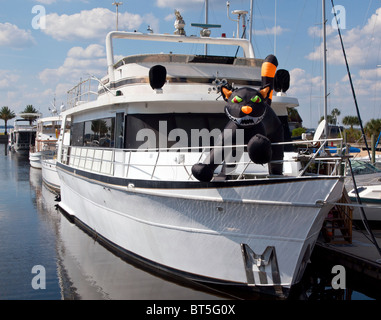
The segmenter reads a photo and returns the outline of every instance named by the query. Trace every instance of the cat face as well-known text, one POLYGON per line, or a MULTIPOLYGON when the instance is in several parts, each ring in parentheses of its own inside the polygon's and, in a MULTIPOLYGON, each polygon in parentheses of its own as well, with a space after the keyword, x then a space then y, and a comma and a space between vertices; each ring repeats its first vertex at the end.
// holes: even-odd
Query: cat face
POLYGON ((250 127, 255 125, 261 122, 265 116, 267 105, 265 102, 265 100, 268 95, 270 88, 266 87, 258 91, 254 89, 250 88, 242 88, 234 90, 230 90, 225 87, 221 88, 222 95, 228 103, 225 107, 225 112, 229 119, 235 123, 240 127, 250 127))

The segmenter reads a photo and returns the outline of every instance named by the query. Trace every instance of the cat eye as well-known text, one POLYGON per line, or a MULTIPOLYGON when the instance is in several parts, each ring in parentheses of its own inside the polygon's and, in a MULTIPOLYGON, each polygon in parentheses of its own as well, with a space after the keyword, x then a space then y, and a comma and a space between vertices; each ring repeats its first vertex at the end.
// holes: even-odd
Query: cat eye
POLYGON ((239 103, 243 101, 243 99, 238 96, 236 96, 230 101, 233 103, 239 103))
POLYGON ((251 101, 254 103, 258 103, 262 102, 261 98, 258 96, 254 96, 256 97, 251 98, 251 101))

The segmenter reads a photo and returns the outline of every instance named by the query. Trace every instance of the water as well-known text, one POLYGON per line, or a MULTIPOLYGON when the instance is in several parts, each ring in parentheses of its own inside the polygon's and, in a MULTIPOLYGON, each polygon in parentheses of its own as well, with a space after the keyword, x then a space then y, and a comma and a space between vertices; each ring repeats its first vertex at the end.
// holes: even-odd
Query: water
MULTIPOLYGON (((202 287, 190 287, 166 280, 137 268, 116 256, 99 244, 92 238, 67 220, 56 208, 55 195, 41 183, 41 170, 31 168, 27 156, 21 157, 7 151, 5 145, 0 145, 0 180, 1 184, 0 199, 0 300, 81 300, 94 299, 105 300, 112 299, 145 300, 180 299, 189 300, 214 300, 233 297, 202 287), (44 274, 40 271, 32 272, 35 266, 43 267, 44 274), (44 283, 45 289, 37 288, 44 283), (40 281, 45 278, 45 282, 40 281)), ((333 290, 329 283, 332 276, 329 271, 324 274, 313 268, 313 264, 308 268, 301 286, 292 297, 293 299, 326 300, 369 300, 373 299, 366 289, 350 288, 346 290, 333 290)), ((245 298, 259 299, 270 298, 257 296, 249 297, 245 298)))

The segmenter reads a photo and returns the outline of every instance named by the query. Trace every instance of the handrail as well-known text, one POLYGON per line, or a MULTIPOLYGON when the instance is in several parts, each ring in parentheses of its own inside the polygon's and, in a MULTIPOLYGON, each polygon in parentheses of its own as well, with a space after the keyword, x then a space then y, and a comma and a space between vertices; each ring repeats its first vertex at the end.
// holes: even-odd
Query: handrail
POLYGON ((97 96, 98 96, 98 92, 92 91, 91 89, 92 83, 90 82, 96 80, 96 79, 92 77, 89 78, 81 81, 71 89, 67 91, 67 108, 69 109, 77 105, 78 102, 82 101, 87 102, 92 101, 90 97, 91 97, 92 94, 94 97, 94 101, 97 96), (82 97, 86 97, 85 100, 81 100, 82 97))
POLYGON ((108 71, 109 79, 112 83, 115 79, 114 72, 114 56, 112 40, 114 38, 123 39, 140 40, 153 41, 170 42, 187 43, 210 44, 241 46, 243 49, 246 58, 255 58, 254 51, 251 43, 247 39, 229 38, 221 38, 186 36, 175 35, 165 34, 145 34, 138 32, 113 31, 108 33, 106 37, 106 48, 108 71))
MULTIPOLYGON (((168 150, 176 152, 184 150, 193 150, 206 149, 229 148, 244 148, 248 145, 226 145, 220 146, 216 145, 214 146, 208 146, 186 147, 170 147, 148 148, 126 149, 102 148, 97 147, 97 150, 120 150, 124 152, 163 152, 164 150, 168 150)), ((293 141, 287 142, 283 142, 271 143, 272 146, 283 145, 292 145, 297 144, 295 145, 303 144, 312 145, 318 142, 331 142, 344 141, 340 138, 334 138, 332 139, 308 140, 293 141)), ((75 147, 86 148, 90 148, 94 149, 93 147, 83 146, 72 146, 75 147)))
MULTIPOLYGON (((192 164, 187 162, 169 163, 159 163, 160 156, 171 153, 166 151, 174 151, 177 153, 200 154, 199 159, 200 162, 205 152, 214 148, 239 147, 245 147, 245 145, 232 145, 230 146, 211 146, 203 148, 199 147, 163 148, 139 149, 125 149, 89 147, 83 146, 64 146, 64 151, 61 159, 63 163, 72 165, 76 167, 113 176, 116 174, 116 167, 123 172, 123 177, 129 177, 131 169, 137 170, 147 175, 152 179, 157 178, 156 172, 158 168, 171 167, 176 168, 183 167, 185 171, 180 174, 188 180, 192 179, 192 174, 188 171, 192 164), (132 155, 137 152, 148 152, 157 153, 155 157, 148 163, 142 163, 135 159, 132 159, 132 155), (108 160, 103 156, 108 151, 108 160), (196 150, 204 149, 195 153, 189 150, 196 150), (187 152, 180 151, 185 149, 187 152), (95 151, 90 153, 90 150, 95 151)), ((303 169, 298 172, 294 172, 292 176, 299 177, 305 175, 312 163, 326 161, 334 166, 333 170, 325 175, 337 175, 337 169, 342 161, 347 159, 345 156, 319 157, 318 155, 328 141, 333 140, 337 141, 341 139, 329 139, 325 140, 296 141, 296 144, 304 143, 311 144, 318 142, 324 142, 313 155, 306 156, 310 159, 303 169)), ((253 167, 249 170, 250 165, 256 165, 250 160, 244 160, 242 157, 242 161, 220 163, 227 165, 235 165, 237 170, 234 175, 237 175, 234 180, 241 180, 246 174, 259 176, 268 175, 263 172, 252 171, 253 167)), ((300 163, 300 157, 297 156, 291 159, 271 161, 270 163, 300 163)), ((272 145, 287 144, 295 144, 295 142, 275 143, 272 145)))

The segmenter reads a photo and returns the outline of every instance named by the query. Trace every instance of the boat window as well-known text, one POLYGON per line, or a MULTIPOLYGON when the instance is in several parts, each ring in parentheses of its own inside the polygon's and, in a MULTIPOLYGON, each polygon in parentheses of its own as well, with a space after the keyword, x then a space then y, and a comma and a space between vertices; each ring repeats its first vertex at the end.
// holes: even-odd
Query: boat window
POLYGON ((84 146, 98 146, 104 148, 114 148, 114 136, 115 118, 108 118, 106 119, 99 119, 85 122, 84 133, 84 146))
POLYGON ((83 142, 84 126, 84 122, 79 122, 81 123, 73 123, 71 126, 71 145, 74 146, 83 146, 83 142))
POLYGON ((207 143, 201 134, 195 138, 199 140, 199 146, 214 145, 216 137, 213 133, 213 129, 223 130, 228 120, 224 113, 204 113, 200 114, 186 113, 171 113, 169 114, 133 114, 127 116, 126 125, 126 140, 125 147, 128 149, 137 149, 141 148, 145 149, 158 148, 170 148, 175 145, 178 147, 190 147, 192 143, 192 129, 196 129, 197 133, 206 128, 206 138, 210 138, 207 143))
MULTIPOLYGON (((352 160, 351 163, 352 169, 354 174, 357 175, 370 174, 377 173, 381 173, 381 170, 380 170, 371 164, 367 162, 359 160, 352 160)), ((350 173, 349 170, 348 168, 348 173, 350 173)))
POLYGON ((235 60, 235 57, 217 56, 201 55, 197 55, 188 61, 191 63, 206 63, 225 64, 233 64, 235 60))
POLYGON ((104 119, 98 119, 90 121, 75 123, 71 124, 71 146, 98 146, 104 148, 113 148, 114 144, 115 118, 108 118, 104 119))

